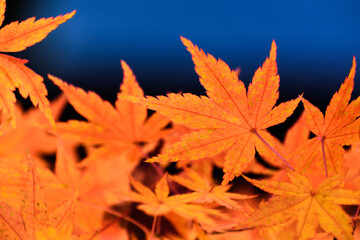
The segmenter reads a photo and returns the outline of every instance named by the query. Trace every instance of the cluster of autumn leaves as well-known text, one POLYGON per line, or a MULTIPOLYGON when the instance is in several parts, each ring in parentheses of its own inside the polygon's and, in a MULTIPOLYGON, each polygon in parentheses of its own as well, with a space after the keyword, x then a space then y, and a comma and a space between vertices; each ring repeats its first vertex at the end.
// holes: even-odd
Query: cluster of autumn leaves
MULTIPOLYGON (((231 70, 225 62, 205 53, 185 38, 180 38, 191 55, 201 82, 208 96, 197 96, 189 93, 179 94, 171 93, 166 96, 146 97, 129 66, 121 60, 124 77, 114 106, 96 94, 71 85, 52 75, 48 78, 64 93, 50 103, 42 77, 25 66, 26 61, 0 53, 0 106, 1 110, 0 141, 0 239, 191 239, 208 240, 231 239, 338 239, 353 239, 360 233, 356 225, 360 201, 360 150, 359 135, 360 97, 350 102, 354 82, 356 62, 354 58, 350 73, 331 100, 324 114, 302 96, 293 100, 276 105, 278 98, 279 77, 277 70, 275 41, 271 45, 270 55, 255 73, 247 91, 237 72, 231 70), (285 121, 298 106, 301 101, 305 111, 287 133, 282 143, 266 130, 285 121), (85 119, 62 122, 58 120, 67 102, 85 119), (16 103, 15 88, 25 99, 28 95, 35 108, 25 111, 16 103), (224 173, 221 183, 214 172, 221 168, 224 173), (53 156, 54 163, 45 157, 53 156)), ((7 52, 21 51, 45 38, 48 33, 73 16, 74 12, 63 16, 37 20, 32 18, 20 23, 12 23, 0 29, 0 51, 7 52)), ((0 2, 1 23, 4 18, 5 4, 4 0, 0 2)))

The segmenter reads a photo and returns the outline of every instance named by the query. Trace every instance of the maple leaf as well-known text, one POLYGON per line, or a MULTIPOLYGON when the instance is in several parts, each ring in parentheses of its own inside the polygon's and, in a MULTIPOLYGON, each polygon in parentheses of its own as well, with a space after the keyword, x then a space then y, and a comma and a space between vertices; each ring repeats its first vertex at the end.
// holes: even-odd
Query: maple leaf
MULTIPOLYGON (((0 108, 7 117, 12 126, 15 127, 15 109, 14 105, 16 101, 13 91, 18 88, 21 95, 25 98, 29 96, 34 106, 38 106, 41 111, 43 112, 53 126, 54 124, 54 120, 49 107, 49 102, 46 97, 47 91, 43 82, 43 78, 24 65, 28 60, 21 59, 6 55, 0 53, 0 75, 1 79, 0 84, 0 108)), ((26 20, 20 23, 16 21, 9 24, 0 29, 0 52, 16 52, 21 51, 43 40, 48 34, 70 18, 75 14, 75 11, 55 18, 43 18, 36 21, 34 17, 26 20)), ((3 22, 5 10, 5 2, 4 0, 0 2, 0 27, 3 22)))
POLYGON ((338 205, 356 205, 360 203, 360 191, 355 191, 342 189, 344 174, 335 175, 326 179, 315 190, 306 177, 294 171, 288 171, 287 174, 291 182, 258 181, 244 176, 245 179, 257 187, 275 195, 268 201, 263 203, 250 217, 244 227, 270 227, 291 220, 296 221, 296 233, 297 239, 308 239, 314 236, 316 232, 316 229, 319 225, 325 232, 330 233, 338 239, 352 239, 353 225, 352 218, 338 205))
POLYGON ((228 191, 232 185, 225 185, 213 186, 203 178, 195 171, 188 168, 183 169, 189 178, 186 178, 178 175, 168 176, 173 180, 189 189, 202 194, 202 196, 194 202, 206 203, 210 203, 215 202, 220 205, 226 207, 230 209, 241 209, 241 205, 234 200, 241 200, 255 197, 254 196, 244 195, 228 192, 228 191))
POLYGON ((70 194, 78 189, 79 193, 77 205, 77 210, 73 218, 75 223, 75 228, 77 232, 90 232, 101 227, 103 223, 103 219, 104 209, 110 209, 111 205, 118 204, 121 200, 119 196, 130 191, 130 186, 126 171, 122 171, 122 166, 119 162, 109 161, 101 161, 94 163, 85 169, 80 169, 76 167, 77 159, 74 149, 75 144, 69 141, 65 141, 59 137, 58 140, 58 149, 56 153, 55 171, 56 175, 61 181, 61 183, 67 186, 65 194, 70 194))
MULTIPOLYGON (((16 124, 22 127, 10 128, 4 133, 2 135, 0 139, 0 158, 2 161, 11 162, 15 164, 21 165, 23 161, 23 153, 28 150, 36 160, 41 160, 41 154, 49 154, 55 152, 56 148, 56 138, 47 131, 50 126, 49 121, 47 120, 39 109, 31 108, 25 111, 20 105, 15 105, 16 124)), ((53 117, 57 120, 65 106, 66 102, 65 96, 61 95, 59 97, 51 102, 49 106, 52 112, 53 117)))
POLYGON ((325 112, 325 117, 317 107, 311 104, 307 99, 300 98, 304 105, 305 111, 306 125, 309 130, 316 135, 302 144, 293 154, 297 160, 297 164, 302 171, 305 171, 314 161, 325 169, 325 175, 327 176, 336 174, 340 172, 343 166, 344 145, 350 145, 358 140, 358 132, 360 121, 357 119, 360 114, 360 97, 349 103, 354 84, 356 62, 354 57, 351 69, 349 74, 340 88, 333 96, 325 112))
POLYGON ((155 188, 155 193, 141 183, 137 181, 130 176, 130 180, 131 184, 137 192, 130 192, 129 199, 135 202, 141 203, 138 208, 148 214, 153 216, 164 215, 171 212, 183 217, 188 220, 194 220, 201 224, 209 225, 214 227, 214 223, 209 216, 220 216, 220 214, 217 210, 206 207, 192 202, 200 198, 202 194, 194 192, 194 193, 181 194, 173 195, 169 196, 170 190, 167 181, 167 174, 164 174, 157 184, 155 188))
MULTIPOLYGON (((148 161, 177 161, 182 159, 195 160, 205 157, 213 156, 227 150, 224 172, 223 183, 225 185, 244 170, 255 155, 255 148, 262 155, 274 158, 281 156, 274 156, 274 150, 271 146, 274 141, 272 136, 265 129, 271 126, 279 124, 292 114, 293 110, 297 107, 299 99, 289 101, 274 107, 278 97, 279 77, 277 73, 276 54, 276 45, 273 41, 270 52, 270 57, 266 59, 263 65, 256 71, 247 93, 243 82, 239 81, 236 71, 231 71, 228 65, 221 60, 216 60, 211 54, 207 55, 195 45, 188 40, 182 37, 182 41, 192 55, 196 71, 199 75, 201 84, 205 87, 208 96, 197 96, 189 93, 181 94, 170 93, 166 96, 148 97, 144 98, 129 96, 123 98, 136 103, 140 103, 168 117, 176 123, 183 124, 190 128, 199 130, 184 136, 180 142, 174 144, 162 154, 148 161)), ((286 159, 280 158, 286 163, 286 159)))
MULTIPOLYGON (((58 181, 48 168, 48 164, 41 155, 55 152, 56 148, 56 138, 47 132, 46 128, 50 125, 48 121, 39 109, 31 108, 25 112, 19 105, 15 105, 15 112, 17 125, 22 127, 10 128, 0 137, 0 201, 5 201, 12 207, 17 207, 20 203, 20 189, 25 186, 26 178, 27 166, 24 161, 24 152, 28 151, 31 155, 38 167, 37 171, 42 178, 46 183, 46 191, 51 189, 50 185, 59 185, 58 181)), ((62 96, 51 102, 50 106, 56 120, 66 102, 65 96, 62 96)))
POLYGON ((0 224, 1 228, 0 235, 3 239, 18 239, 22 240, 29 239, 49 239, 45 236, 52 236, 52 239, 69 239, 72 234, 72 223, 71 219, 74 211, 75 204, 74 204, 77 197, 77 193, 74 194, 72 198, 59 204, 56 208, 51 211, 48 210, 40 180, 32 159, 28 154, 28 168, 25 185, 22 189, 22 205, 19 210, 11 207, 5 202, 0 202, 0 224))
POLYGON ((75 110, 89 120, 89 122, 73 120, 63 123, 57 123, 56 128, 56 133, 65 138, 79 141, 88 145, 102 145, 93 151, 89 156, 81 162, 81 166, 86 166, 93 162, 109 159, 120 158, 118 157, 125 154, 128 159, 128 165, 136 165, 141 157, 144 157, 144 148, 140 147, 139 143, 156 143, 159 139, 167 134, 169 130, 163 129, 169 122, 168 119, 156 113, 152 114, 147 120, 147 108, 121 99, 123 95, 143 96, 143 92, 136 80, 129 66, 123 61, 120 62, 124 71, 124 78, 120 88, 117 101, 115 103, 115 108, 107 101, 102 100, 96 93, 90 91, 86 92, 80 88, 72 86, 53 76, 49 75, 49 77, 64 93, 75 110))

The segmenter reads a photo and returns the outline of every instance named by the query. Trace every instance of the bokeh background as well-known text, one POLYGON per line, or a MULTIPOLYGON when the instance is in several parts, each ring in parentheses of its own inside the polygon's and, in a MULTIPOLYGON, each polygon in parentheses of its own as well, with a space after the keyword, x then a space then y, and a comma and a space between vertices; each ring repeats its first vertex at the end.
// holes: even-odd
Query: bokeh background
MULTIPOLYGON (((180 41, 180 35, 189 39, 205 51, 225 61, 232 68, 241 67, 240 79, 247 85, 251 80, 254 72, 263 62, 269 53, 271 42, 274 38, 278 46, 278 63, 280 78, 280 101, 292 99, 303 93, 306 98, 324 110, 330 99, 348 74, 353 56, 360 58, 360 1, 335 1, 331 0, 307 1, 233 1, 187 0, 180 1, 112 0, 93 1, 83 0, 7 0, 6 24, 15 20, 24 20, 34 15, 38 18, 61 15, 76 9, 76 15, 53 32, 43 41, 24 51, 12 55, 30 60, 29 66, 44 77, 52 98, 59 90, 45 76, 50 73, 87 90, 93 90, 109 101, 114 101, 122 78, 122 71, 119 63, 121 58, 130 65, 147 95, 157 95, 169 92, 189 92, 197 94, 204 94, 204 90, 199 83, 190 55, 180 41)), ((359 96, 360 77, 356 76, 354 96, 359 96)))

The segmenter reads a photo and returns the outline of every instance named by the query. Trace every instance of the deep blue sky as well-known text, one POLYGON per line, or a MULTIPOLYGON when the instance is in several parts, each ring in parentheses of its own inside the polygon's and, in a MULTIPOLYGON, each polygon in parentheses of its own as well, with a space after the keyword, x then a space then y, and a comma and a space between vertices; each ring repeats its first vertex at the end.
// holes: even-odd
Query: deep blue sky
MULTIPOLYGON (((9 11, 6 15, 7 21, 24 20, 29 17, 48 17, 66 13, 76 9, 76 15, 49 35, 47 39, 21 53, 13 54, 31 60, 28 65, 43 76, 50 73, 78 86, 98 92, 103 98, 111 100, 115 98, 122 76, 120 59, 124 60, 131 66, 146 94, 164 94, 170 91, 179 91, 197 93, 204 93, 195 73, 190 55, 180 41, 180 35, 189 39, 205 51, 227 62, 231 68, 242 67, 240 78, 247 85, 257 67, 261 65, 269 53, 271 42, 274 38, 278 46, 278 63, 280 78, 280 100, 289 100, 304 92, 304 96, 323 108, 348 74, 353 54, 360 60, 360 1, 334 1, 330 0, 314 1, 217 1, 205 0, 163 1, 105 0, 99 1, 77 0, 68 1, 60 0, 42 0, 22 1, 8 0, 9 11)), ((359 95, 360 78, 356 77, 355 97, 359 95)), ((46 79, 50 91, 57 89, 46 79)))

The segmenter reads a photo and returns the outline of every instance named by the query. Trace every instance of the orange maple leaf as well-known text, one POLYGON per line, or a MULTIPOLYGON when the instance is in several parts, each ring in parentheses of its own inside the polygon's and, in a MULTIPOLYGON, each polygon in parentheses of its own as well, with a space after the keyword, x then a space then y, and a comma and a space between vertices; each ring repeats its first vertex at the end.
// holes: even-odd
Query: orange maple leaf
POLYGON ((215 202, 221 206, 224 206, 230 209, 240 209, 243 207, 235 200, 242 200, 247 199, 255 197, 250 195, 245 195, 229 192, 228 191, 232 185, 226 185, 212 186, 207 180, 202 177, 195 171, 188 168, 183 169, 189 178, 187 178, 177 175, 169 176, 172 180, 184 186, 193 191, 201 194, 199 198, 194 202, 205 203, 211 203, 215 202))
MULTIPOLYGON (((21 95, 25 98, 29 96, 34 106, 38 106, 41 111, 43 112, 53 126, 54 124, 54 120, 49 107, 49 102, 46 97, 47 91, 43 82, 43 78, 24 65, 28 60, 21 59, 6 55, 0 53, 0 108, 7 117, 12 126, 15 127, 15 109, 14 105, 16 101, 13 91, 18 88, 21 95)), ((54 18, 40 19, 36 21, 34 17, 21 22, 13 22, 0 29, 0 52, 16 52, 21 51, 44 39, 50 32, 69 19, 76 13, 74 11, 68 14, 54 18)), ((1 0, 0 3, 0 27, 3 22, 5 10, 5 0, 1 0)))
MULTIPOLYGON (((13 128, 9 128, 0 138, 0 201, 8 202, 10 206, 15 207, 19 205, 20 200, 20 189, 25 186, 27 167, 24 160, 24 152, 29 152, 37 165, 37 171, 42 178, 46 183, 45 187, 46 191, 51 189, 50 185, 58 185, 58 182, 48 167, 48 163, 43 159, 43 154, 50 154, 55 152, 57 139, 47 132, 46 128, 50 125, 48 121, 39 109, 32 108, 25 111, 17 104, 15 107, 16 122, 19 127, 13 128)), ((65 95, 51 102, 50 106, 56 120, 66 102, 65 95)))
POLYGON ((65 123, 57 123, 56 128, 56 133, 65 138, 79 141, 88 145, 102 145, 97 148, 85 159, 81 162, 80 166, 86 166, 93 162, 102 160, 119 158, 120 154, 127 156, 129 169, 132 169, 138 162, 138 160, 146 154, 145 148, 140 147, 140 143, 150 144, 156 143, 159 139, 167 134, 169 130, 163 129, 170 121, 166 118, 156 113, 147 118, 147 108, 140 106, 121 99, 123 95, 143 96, 143 92, 129 67, 124 61, 120 61, 124 71, 124 79, 118 94, 118 98, 115 104, 115 108, 107 101, 102 100, 96 93, 90 91, 86 92, 80 88, 72 86, 53 76, 49 75, 49 77, 64 93, 75 110, 89 120, 89 122, 83 121, 72 120, 65 123))
POLYGON ((342 169, 343 165, 344 145, 350 145, 358 140, 358 132, 360 121, 357 119, 360 114, 360 97, 350 103, 351 94, 353 90, 356 64, 354 56, 351 70, 348 76, 340 87, 339 91, 334 94, 326 110, 325 117, 317 107, 311 104, 308 100, 301 98, 304 105, 305 111, 306 125, 309 130, 316 135, 302 144, 294 153, 299 168, 304 172, 314 161, 325 169, 325 176, 339 173, 342 169))
POLYGON ((257 227, 272 227, 288 221, 296 221, 296 231, 297 239, 308 239, 314 236, 319 225, 325 232, 330 233, 338 239, 353 239, 352 233, 354 225, 352 219, 339 205, 356 205, 360 203, 360 191, 354 191, 340 188, 343 186, 344 174, 335 175, 326 179, 315 189, 304 176, 294 171, 288 171, 287 174, 291 182, 258 181, 244 176, 245 179, 257 187, 272 194, 276 195, 268 201, 263 203, 250 217, 245 225, 246 228, 257 227))
POLYGON ((203 205, 193 203, 203 195, 197 192, 173 195, 170 196, 170 190, 167 181, 167 174, 164 174, 155 187, 155 193, 141 183, 137 181, 130 176, 130 181, 136 192, 130 192, 129 197, 130 201, 141 203, 137 207, 149 215, 155 216, 165 215, 169 213, 174 213, 188 220, 194 220, 201 224, 215 226, 214 221, 208 216, 221 216, 218 210, 209 208, 203 205))
POLYGON ((73 218, 75 222, 74 227, 79 232, 90 232, 102 227, 104 219, 103 220, 104 211, 108 209, 113 205, 121 202, 121 196, 125 193, 130 192, 130 186, 126 171, 122 170, 123 166, 119 162, 109 161, 99 161, 92 164, 85 169, 80 169, 76 167, 77 161, 78 159, 74 151, 74 144, 69 141, 65 141, 58 137, 58 148, 56 153, 55 172, 61 183, 67 186, 66 192, 63 193, 66 195, 71 194, 78 189, 79 195, 77 205, 77 210, 73 218))
POLYGON ((20 209, 15 209, 5 202, 0 202, 0 224, 1 228, 0 235, 1 239, 18 239, 22 240, 29 239, 50 239, 45 237, 52 236, 52 239, 69 239, 72 235, 72 216, 75 209, 75 201, 77 197, 77 193, 74 194, 72 198, 63 202, 50 211, 47 207, 44 194, 41 183, 32 159, 28 153, 28 168, 25 186, 23 187, 21 196, 22 202, 20 209))
MULTIPOLYGON (((47 129, 50 125, 48 120, 45 118, 43 113, 38 109, 34 108, 24 111, 18 103, 15 107, 16 124, 21 127, 10 128, 4 133, 2 135, 0 139, 0 158, 3 163, 7 163, 10 165, 22 165, 24 160, 23 155, 25 151, 29 151, 35 160, 41 160, 41 155, 55 152, 57 142, 56 137, 48 133, 47 129)), ((49 107, 51 110, 55 119, 59 119, 58 118, 66 103, 66 98, 62 94, 60 97, 50 103, 49 107)))
POLYGON ((182 159, 195 160, 227 151, 224 171, 223 184, 225 185, 235 177, 240 175, 254 157, 256 148, 261 155, 273 158, 280 157, 286 165, 288 163, 272 147, 275 138, 264 129, 276 125, 286 120, 297 106, 299 99, 289 101, 274 107, 278 97, 279 77, 277 73, 276 52, 276 43, 272 43, 270 57, 266 59, 263 65, 256 71, 247 93, 243 82, 239 80, 235 71, 231 71, 228 65, 221 60, 216 60, 211 54, 207 55, 195 45, 188 40, 182 37, 182 41, 192 55, 196 71, 200 77, 201 84, 205 87, 208 96, 196 96, 189 93, 181 94, 169 93, 167 97, 163 96, 141 98, 131 96, 123 98, 136 103, 140 103, 170 118, 176 123, 183 124, 190 128, 199 130, 184 136, 181 141, 174 144, 162 154, 148 161, 177 161, 182 159))

